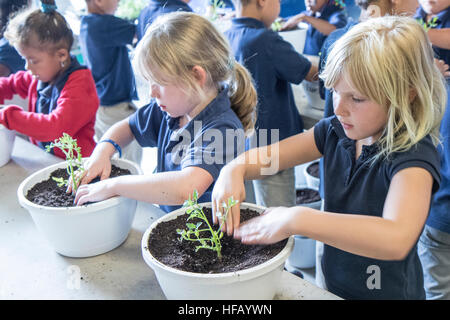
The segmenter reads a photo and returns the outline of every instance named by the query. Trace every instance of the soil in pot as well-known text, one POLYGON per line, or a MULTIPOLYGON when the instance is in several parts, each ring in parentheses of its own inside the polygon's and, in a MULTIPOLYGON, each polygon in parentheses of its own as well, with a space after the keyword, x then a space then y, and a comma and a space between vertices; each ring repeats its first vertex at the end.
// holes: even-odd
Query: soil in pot
MULTIPOLYGON (((186 221, 189 216, 185 214, 179 216, 173 220, 159 223, 151 232, 148 243, 148 248, 150 252, 157 260, 166 265, 184 271, 202 273, 221 273, 232 272, 247 269, 261 264, 277 255, 286 245, 287 239, 271 245, 246 245, 235 239, 225 234, 221 240, 222 246, 222 259, 219 260, 215 251, 205 249, 201 249, 195 252, 195 248, 199 242, 188 241, 184 240, 180 242, 180 236, 176 233, 176 229, 186 229, 186 221)), ((241 209, 241 222, 260 215, 256 211, 248 209, 241 209)), ((212 212, 210 208, 203 208, 205 214, 208 218, 210 224, 212 225, 212 212)), ((188 221, 195 224, 201 220, 192 219, 188 221)), ((216 225, 212 228, 217 229, 218 225, 216 225)))
POLYGON ((319 178, 319 162, 315 162, 313 163, 307 167, 307 173, 316 178, 319 178))
POLYGON ((298 205, 316 202, 321 200, 321 198, 319 192, 313 189, 307 188, 296 189, 296 204, 298 205))
MULTIPOLYGON (((52 177, 63 177, 64 179, 68 179, 68 174, 65 168, 61 168, 52 172, 49 179, 40 182, 33 186, 27 193, 26 198, 30 201, 36 204, 49 207, 73 207, 74 203, 75 195, 66 192, 66 186, 59 187, 52 177)), ((130 170, 120 168, 112 164, 111 174, 110 177, 114 177, 131 174, 130 170)), ((95 178, 91 183, 99 181, 99 178, 95 178)))

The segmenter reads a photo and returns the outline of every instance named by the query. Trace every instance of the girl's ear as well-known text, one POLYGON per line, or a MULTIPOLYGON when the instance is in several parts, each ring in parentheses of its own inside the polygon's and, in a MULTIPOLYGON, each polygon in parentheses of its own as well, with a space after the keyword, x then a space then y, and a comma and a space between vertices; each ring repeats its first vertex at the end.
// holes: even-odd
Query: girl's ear
POLYGON ((61 48, 56 51, 56 54, 60 62, 64 62, 68 60, 69 58, 69 53, 67 49, 61 48))
POLYGON ((257 7, 262 8, 264 7, 267 1, 268 0, 256 0, 256 3, 257 7))
POLYGON ((194 77, 198 82, 201 87, 202 87, 206 84, 207 80, 207 74, 205 70, 205 69, 200 66, 197 65, 192 68, 193 75, 194 77))

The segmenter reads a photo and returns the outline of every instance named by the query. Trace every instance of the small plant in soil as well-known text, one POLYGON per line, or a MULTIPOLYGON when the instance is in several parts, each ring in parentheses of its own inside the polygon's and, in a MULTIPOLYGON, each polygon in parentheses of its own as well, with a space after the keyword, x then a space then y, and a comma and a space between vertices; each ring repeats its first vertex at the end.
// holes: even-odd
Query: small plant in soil
MULTIPOLYGON (((84 170, 82 159, 81 148, 77 145, 77 141, 68 134, 63 132, 63 136, 46 146, 46 151, 49 152, 54 148, 58 148, 65 154, 66 158, 66 170, 73 183, 74 192, 76 192, 79 181, 81 179, 76 177, 76 171, 81 174, 84 170)), ((67 187, 69 183, 69 179, 65 179, 62 177, 52 177, 53 180, 56 181, 59 187, 65 186, 67 187)))
POLYGON ((217 216, 223 220, 217 230, 214 230, 203 211, 203 208, 198 203, 198 194, 197 190, 194 190, 192 200, 190 195, 183 205, 186 209, 186 214, 189 215, 186 224, 187 230, 183 229, 177 229, 176 231, 180 236, 180 241, 184 240, 197 242, 200 244, 195 247, 196 252, 201 249, 207 249, 215 251, 219 260, 222 258, 221 249, 222 249, 221 240, 223 237, 222 227, 226 220, 229 211, 238 201, 230 197, 227 202, 222 205, 226 212, 221 217, 219 212, 217 216), (202 220, 195 224, 188 221, 195 218, 202 220))

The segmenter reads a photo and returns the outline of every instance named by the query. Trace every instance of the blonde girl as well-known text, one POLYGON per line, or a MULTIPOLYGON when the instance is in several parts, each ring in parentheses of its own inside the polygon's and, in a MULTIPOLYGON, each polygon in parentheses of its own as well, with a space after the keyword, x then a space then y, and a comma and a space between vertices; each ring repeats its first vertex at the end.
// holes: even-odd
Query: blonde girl
POLYGON ((358 24, 337 41, 329 55, 322 77, 327 88, 333 88, 335 116, 321 120, 313 129, 280 142, 275 146, 249 151, 225 166, 217 180, 212 199, 215 212, 223 200, 232 195, 238 199, 245 199, 243 180, 259 178, 263 165, 259 162, 252 164, 245 159, 255 159, 258 155, 270 153, 272 162, 278 162, 280 170, 323 157, 325 205, 324 212, 300 206, 289 208, 270 208, 262 216, 239 226, 239 207, 233 210, 226 223, 227 232, 247 243, 268 243, 275 242, 295 234, 300 234, 326 243, 321 264, 328 290, 346 299, 424 299, 422 268, 417 254, 416 245, 427 216, 432 194, 438 189, 440 181, 438 155, 432 139, 439 125, 446 99, 443 77, 433 62, 433 53, 424 31, 414 19, 403 17, 382 17, 358 24))
POLYGON ((78 190, 75 201, 79 205, 89 201, 97 201, 117 195, 124 196, 160 205, 163 210, 168 212, 178 207, 197 189, 200 197, 199 201, 210 201, 213 184, 224 164, 236 157, 239 151, 243 151, 245 138, 244 132, 252 129, 255 121, 256 93, 250 76, 246 69, 234 60, 226 40, 207 19, 193 13, 175 12, 159 17, 147 30, 143 38, 138 45, 134 63, 136 67, 149 82, 152 100, 150 104, 140 109, 133 115, 110 128, 105 134, 89 160, 86 173, 78 190), (156 173, 142 176, 129 176, 103 180, 109 176, 111 168, 110 157, 135 138, 142 147, 158 147, 158 159, 156 173), (226 139, 229 132, 242 132, 241 139, 237 133, 234 140, 226 139), (94 184, 86 184, 99 175, 102 181, 94 184))

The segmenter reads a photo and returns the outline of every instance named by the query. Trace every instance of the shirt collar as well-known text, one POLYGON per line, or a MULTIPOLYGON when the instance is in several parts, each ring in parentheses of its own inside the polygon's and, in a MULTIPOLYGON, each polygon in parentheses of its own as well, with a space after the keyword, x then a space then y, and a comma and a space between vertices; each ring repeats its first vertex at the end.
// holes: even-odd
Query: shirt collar
POLYGON ((263 22, 254 18, 246 17, 242 17, 238 18, 233 18, 232 20, 232 24, 236 26, 248 27, 257 29, 262 28, 266 28, 263 22))
MULTIPOLYGON (((448 8, 442 11, 435 15, 433 16, 436 17, 437 17, 437 23, 441 23, 450 19, 450 7, 448 7, 448 8)), ((423 22, 427 21, 426 20, 427 13, 424 11, 422 7, 419 7, 417 11, 416 10, 415 18, 422 18, 423 22)))
MULTIPOLYGON (((355 147, 356 141, 351 139, 347 137, 343 128, 339 120, 334 116, 331 120, 331 124, 333 129, 338 137, 343 147, 354 156, 355 151, 355 147)), ((378 143, 374 143, 371 145, 363 145, 361 155, 359 160, 365 160, 370 158, 374 156, 378 151, 378 143)))
MULTIPOLYGON (((199 121, 208 122, 210 118, 215 118, 220 117, 220 115, 227 111, 231 108, 231 104, 228 95, 229 88, 228 85, 223 85, 218 94, 209 104, 185 126, 187 129, 195 121, 199 121)), ((165 113, 166 120, 168 120, 169 128, 173 130, 179 130, 179 117, 175 118, 170 117, 169 113, 165 113)))
POLYGON ((71 55, 70 58, 71 60, 69 68, 68 68, 61 74, 58 77, 52 85, 51 86, 49 82, 43 82, 39 80, 37 87, 37 92, 38 90, 39 94, 45 97, 50 98, 52 94, 53 87, 57 87, 58 88, 61 84, 65 84, 66 80, 71 73, 77 70, 81 67, 76 57, 71 55))

